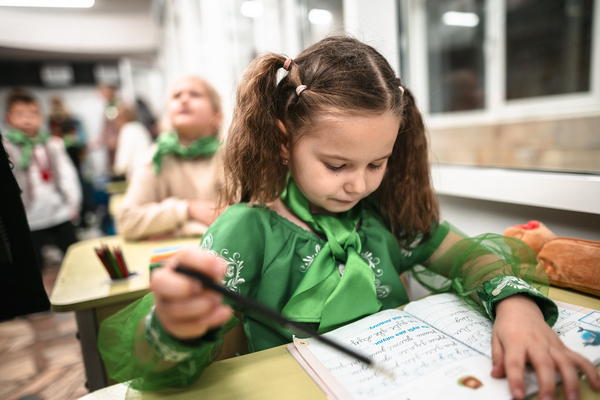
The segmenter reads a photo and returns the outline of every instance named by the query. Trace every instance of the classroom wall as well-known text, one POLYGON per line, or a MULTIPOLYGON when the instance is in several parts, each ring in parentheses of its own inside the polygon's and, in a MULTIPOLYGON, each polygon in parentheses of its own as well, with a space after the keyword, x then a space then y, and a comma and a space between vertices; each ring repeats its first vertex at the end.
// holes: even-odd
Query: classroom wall
POLYGON ((438 195, 442 218, 449 221, 468 235, 476 235, 488 232, 502 234, 506 228, 516 224, 524 224, 531 220, 538 220, 542 222, 558 236, 565 236, 600 241, 600 214, 596 214, 522 205, 444 195, 438 195))

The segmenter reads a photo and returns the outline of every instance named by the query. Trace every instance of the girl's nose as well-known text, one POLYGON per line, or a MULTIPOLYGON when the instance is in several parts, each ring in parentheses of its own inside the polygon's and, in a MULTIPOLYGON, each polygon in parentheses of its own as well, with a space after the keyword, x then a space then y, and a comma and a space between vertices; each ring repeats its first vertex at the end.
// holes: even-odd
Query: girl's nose
POLYGON ((348 179, 344 186, 345 191, 349 193, 363 193, 366 189, 366 181, 364 172, 357 171, 350 174, 348 179))

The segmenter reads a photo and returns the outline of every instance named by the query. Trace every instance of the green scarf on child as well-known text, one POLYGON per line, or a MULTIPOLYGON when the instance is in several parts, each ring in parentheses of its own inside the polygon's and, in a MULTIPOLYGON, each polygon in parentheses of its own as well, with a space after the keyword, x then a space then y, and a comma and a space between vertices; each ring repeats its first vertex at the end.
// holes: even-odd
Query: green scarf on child
POLYGON ((215 135, 206 137, 192 142, 189 146, 185 146, 180 143, 179 138, 175 132, 166 132, 159 135, 156 142, 158 147, 152 159, 155 166, 155 174, 158 175, 161 169, 163 156, 169 154, 173 155, 180 158, 191 158, 208 157, 213 156, 221 145, 221 143, 215 135))
POLYGON ((318 235, 326 237, 327 242, 317 255, 293 295, 283 309, 283 315, 293 320, 301 322, 320 322, 319 329, 320 333, 329 331, 349 322, 379 311, 382 305, 377 296, 372 270, 366 261, 361 257, 361 241, 356 229, 361 217, 362 207, 360 202, 351 209, 336 216, 321 214, 310 214, 308 200, 300 191, 292 178, 288 175, 288 184, 281 197, 284 204, 297 216, 305 222, 318 235), (341 277, 338 263, 346 264, 341 277))
POLYGON ((20 168, 25 169, 29 167, 34 146, 46 143, 50 137, 49 133, 41 131, 37 136, 33 137, 30 136, 17 129, 12 129, 6 133, 5 138, 12 143, 22 145, 22 151, 21 158, 19 161, 20 168))

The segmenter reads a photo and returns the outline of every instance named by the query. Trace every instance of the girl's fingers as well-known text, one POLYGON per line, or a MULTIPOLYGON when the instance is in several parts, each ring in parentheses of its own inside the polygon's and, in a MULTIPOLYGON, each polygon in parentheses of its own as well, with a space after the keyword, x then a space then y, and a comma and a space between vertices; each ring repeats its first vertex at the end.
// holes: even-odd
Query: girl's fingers
POLYGON ((172 269, 162 268, 158 268, 152 272, 152 275, 150 283, 150 289, 154 292, 157 299, 161 298, 167 300, 181 300, 186 299, 192 296, 197 295, 201 292, 201 285, 200 283, 181 274, 175 273, 172 269))
POLYGON ((166 262, 164 267, 171 269, 173 269, 178 265, 182 265, 188 268, 196 270, 214 278, 218 280, 222 279, 224 275, 226 267, 224 263, 215 256, 202 249, 196 247, 192 248, 188 247, 182 249, 166 262))
POLYGON ((491 374, 493 378, 502 378, 505 376, 504 359, 504 349, 501 342, 498 337, 495 330, 492 335, 492 360, 493 366, 491 374))
POLYGON ((564 388, 565 397, 570 400, 578 398, 577 395, 579 392, 579 378, 577 374, 577 370, 582 371, 588 379, 592 387, 596 390, 600 390, 600 377, 597 370, 591 362, 580 354, 574 352, 570 352, 570 356, 572 361, 569 365, 570 369, 564 368, 566 369, 560 368, 560 372, 562 377, 564 388))
POLYGON ((569 360, 565 358, 562 362, 557 362, 557 367, 560 373, 563 385, 563 389, 566 399, 571 400, 577 400, 579 397, 579 379, 578 375, 577 370, 574 363, 569 360))
POLYGON ((523 348, 521 352, 516 349, 505 348, 504 366, 509 383, 510 390, 512 395, 515 399, 523 399, 525 396, 524 384, 525 362, 525 352, 523 348))
POLYGON ((556 382, 556 370, 558 369, 557 360, 550 356, 549 350, 543 348, 529 354, 529 359, 536 373, 538 384, 538 396, 540 400, 553 399, 554 397, 556 382))

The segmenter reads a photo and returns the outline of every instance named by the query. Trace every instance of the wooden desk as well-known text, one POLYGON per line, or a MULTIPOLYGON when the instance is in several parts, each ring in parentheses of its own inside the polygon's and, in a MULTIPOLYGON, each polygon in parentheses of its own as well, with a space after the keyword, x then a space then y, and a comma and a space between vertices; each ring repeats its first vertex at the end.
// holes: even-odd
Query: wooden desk
MULTIPOLYGON (((275 399, 326 399, 325 395, 292 357, 286 352, 285 345, 263 351, 216 362, 207 367, 200 379, 192 385, 182 389, 171 389, 154 392, 141 392, 130 389, 124 384, 115 385, 92 393, 81 399, 86 400, 162 400, 166 398, 173 400, 202 399, 258 399, 262 400, 275 399)), ((551 287, 550 297, 557 300, 600 310, 600 298, 559 288, 551 287)), ((586 381, 581 383, 581 400, 599 399, 599 394, 593 391, 586 381)), ((558 387, 556 400, 564 399, 562 387, 558 387)))
POLYGON ((116 235, 82 241, 70 246, 63 261, 50 297, 52 310, 56 312, 75 312, 86 373, 88 389, 92 391, 106 387, 109 383, 106 377, 103 364, 97 346, 97 334, 100 323, 105 319, 134 301, 144 296, 149 290, 149 264, 153 250, 180 244, 199 245, 200 238, 177 239, 164 241, 154 241, 134 242, 126 241, 116 235), (111 283, 107 273, 93 250, 103 242, 111 247, 119 245, 123 251, 124 257, 131 272, 137 272, 137 276, 128 281, 120 283, 111 283))

